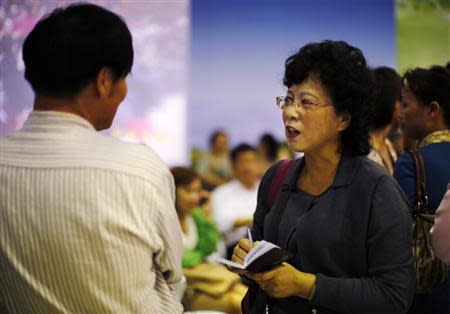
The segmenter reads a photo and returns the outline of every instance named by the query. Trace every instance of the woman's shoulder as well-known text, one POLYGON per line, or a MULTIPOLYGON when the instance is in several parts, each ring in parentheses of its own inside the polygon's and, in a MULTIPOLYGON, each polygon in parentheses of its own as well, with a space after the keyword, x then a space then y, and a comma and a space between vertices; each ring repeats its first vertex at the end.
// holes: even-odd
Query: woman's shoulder
POLYGON ((360 165, 358 173, 358 176, 362 178, 372 179, 376 179, 385 176, 390 176, 386 169, 383 166, 371 159, 367 156, 357 156, 356 159, 360 165))

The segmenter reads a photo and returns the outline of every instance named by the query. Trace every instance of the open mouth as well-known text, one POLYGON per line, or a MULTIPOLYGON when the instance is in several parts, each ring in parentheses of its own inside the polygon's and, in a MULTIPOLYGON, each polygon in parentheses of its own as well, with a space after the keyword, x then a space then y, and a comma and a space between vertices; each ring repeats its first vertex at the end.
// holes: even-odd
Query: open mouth
POLYGON ((290 126, 286 126, 286 135, 288 139, 292 139, 299 135, 301 132, 294 128, 290 126))

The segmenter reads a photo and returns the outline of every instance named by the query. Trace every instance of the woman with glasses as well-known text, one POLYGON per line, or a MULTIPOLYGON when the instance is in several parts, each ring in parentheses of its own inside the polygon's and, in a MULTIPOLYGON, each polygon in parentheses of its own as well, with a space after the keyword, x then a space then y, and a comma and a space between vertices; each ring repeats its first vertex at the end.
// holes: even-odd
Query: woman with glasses
MULTIPOLYGON (((409 308, 414 290, 411 250, 411 220, 406 198, 392 177, 365 156, 370 152, 369 135, 372 79, 364 57, 360 50, 343 42, 325 41, 306 45, 286 60, 284 82, 287 89, 286 96, 277 97, 277 104, 281 109, 286 138, 291 150, 304 153, 304 157, 295 161, 290 165, 273 202, 268 199, 273 190, 274 178, 279 178, 278 167, 285 164, 277 163, 267 171, 260 186, 252 231, 253 240, 267 240, 294 254, 290 260, 265 272, 244 275, 252 280, 250 297, 245 302, 253 313, 405 313, 409 308)), ((234 249, 233 261, 241 263, 252 245, 243 238, 234 249)))

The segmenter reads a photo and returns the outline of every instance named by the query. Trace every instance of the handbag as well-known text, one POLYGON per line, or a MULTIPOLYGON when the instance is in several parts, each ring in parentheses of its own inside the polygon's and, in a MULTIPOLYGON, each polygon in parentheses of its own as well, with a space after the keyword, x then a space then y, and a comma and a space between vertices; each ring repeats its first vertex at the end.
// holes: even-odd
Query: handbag
POLYGON ((431 244, 430 228, 433 226, 435 214, 428 208, 428 197, 426 191, 426 179, 423 161, 421 154, 417 149, 412 149, 410 153, 416 165, 416 200, 415 209, 413 212, 413 224, 412 229, 413 245, 412 247, 416 280, 415 279, 416 293, 424 293, 429 292, 435 287, 441 283, 447 278, 448 272, 447 266, 435 256, 431 244))

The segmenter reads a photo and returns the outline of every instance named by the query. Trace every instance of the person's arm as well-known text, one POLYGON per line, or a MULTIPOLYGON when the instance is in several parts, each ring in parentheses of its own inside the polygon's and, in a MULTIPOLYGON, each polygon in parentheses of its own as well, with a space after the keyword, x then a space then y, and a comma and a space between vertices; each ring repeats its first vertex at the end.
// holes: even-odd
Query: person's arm
POLYGON ((447 185, 447 191, 442 200, 438 208, 435 213, 435 218, 434 225, 431 230, 431 236, 433 249, 435 253, 438 257, 440 259, 448 265, 450 265, 450 184, 447 185))
POLYGON ((164 275, 168 283, 172 283, 180 281, 182 277, 182 269, 181 265, 183 249, 181 234, 181 229, 175 208, 175 188, 173 179, 168 170, 159 183, 154 195, 156 204, 157 205, 154 226, 161 242, 160 246, 161 250, 155 255, 155 261, 160 270, 164 275))
POLYGON ((371 212, 367 235, 367 247, 368 271, 366 276, 361 278, 342 278, 330 277, 319 273, 316 278, 314 294, 310 302, 319 306, 332 309, 338 312, 359 313, 406 313, 411 303, 414 292, 414 277, 411 250, 412 241, 411 232, 411 216, 404 196, 392 178, 386 176, 379 179, 372 197, 371 212))
POLYGON ((397 182, 403 190, 409 202, 409 207, 412 212, 415 208, 416 198, 416 182, 415 184, 416 177, 416 173, 415 164, 410 154, 409 153, 405 153, 400 156, 396 162, 393 175, 397 182))

